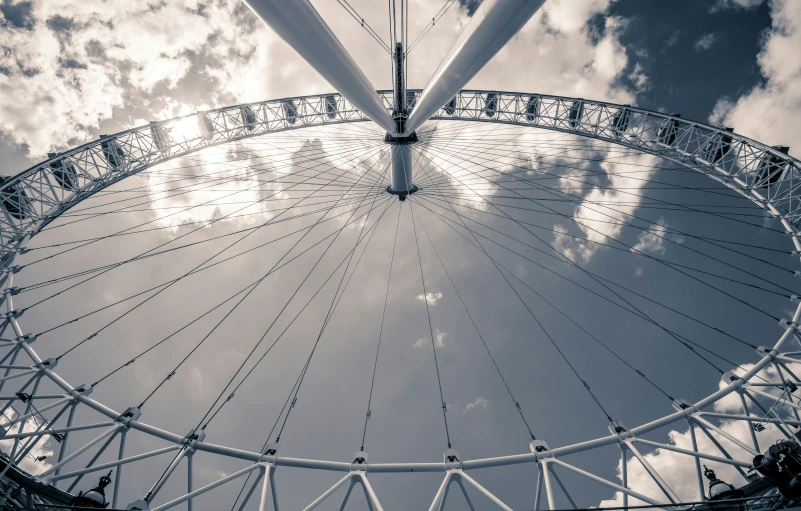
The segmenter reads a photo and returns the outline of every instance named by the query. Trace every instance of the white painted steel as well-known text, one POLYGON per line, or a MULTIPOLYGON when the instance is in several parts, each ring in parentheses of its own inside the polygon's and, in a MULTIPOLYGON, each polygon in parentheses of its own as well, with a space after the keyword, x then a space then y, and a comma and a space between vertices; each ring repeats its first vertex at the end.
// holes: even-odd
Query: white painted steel
POLYGON ((406 193, 414 190, 413 176, 412 146, 408 144, 393 144, 391 148, 392 168, 391 188, 393 192, 400 193, 406 193))
MULTIPOLYGON (((15 197, 23 190, 31 200, 31 217, 13 220, 4 208, 0 208, 0 246, 5 254, 2 261, 6 321, 13 329, 13 352, 26 354, 37 368, 29 383, 42 376, 51 380, 80 405, 85 405, 111 419, 111 429, 66 458, 66 440, 62 443, 59 461, 47 474, 55 480, 62 466, 120 428, 135 430, 172 443, 178 448, 185 443, 186 437, 154 427, 139 420, 121 420, 120 413, 79 392, 44 363, 29 343, 35 340, 24 336, 15 312, 13 295, 14 259, 30 239, 54 218, 85 198, 117 181, 160 162, 228 141, 305 126, 367 120, 362 114, 336 95, 338 107, 333 117, 326 115, 327 98, 335 95, 298 98, 298 125, 289 122, 280 106, 283 100, 253 104, 258 120, 252 132, 244 130, 237 120, 240 106, 209 112, 219 129, 211 138, 176 140, 166 127, 160 142, 170 141, 173 146, 148 149, 149 125, 146 133, 137 128, 107 138, 137 151, 136 165, 112 169, 89 165, 90 156, 96 155, 101 141, 91 143, 63 154, 18 175, 0 187, 0 199, 15 197), (87 178, 80 189, 59 195, 52 186, 36 189, 36 183, 49 182, 52 163, 66 158, 83 162, 80 172, 93 173, 91 180, 87 178)), ((584 116, 573 124, 566 116, 566 106, 578 100, 549 96, 483 91, 461 91, 451 113, 442 108, 433 118, 509 124, 544 128, 607 141, 663 157, 715 179, 750 199, 780 219, 797 250, 801 248, 797 226, 801 217, 797 196, 801 181, 798 160, 786 156, 786 167, 780 179, 763 187, 755 186, 758 162, 768 155, 775 155, 774 149, 732 133, 732 150, 716 162, 704 160, 702 148, 721 135, 720 129, 681 119, 677 143, 669 147, 661 146, 653 141, 653 129, 667 118, 662 114, 622 106, 583 100, 584 116), (625 137, 614 130, 615 115, 622 111, 629 112, 631 116, 625 137), (497 94, 498 102, 492 116, 487 116, 481 102, 489 93, 497 94), (534 118, 528 119, 526 106, 535 96, 540 108, 534 118)), ((751 392, 760 393, 748 383, 759 371, 783 358, 781 351, 793 337, 801 320, 800 303, 774 347, 763 351, 755 365, 742 377, 691 406, 630 430, 631 435, 641 435, 682 420, 716 416, 702 410, 730 394, 749 388, 751 392)), ((552 487, 546 464, 556 461, 553 456, 561 457, 623 442, 617 435, 608 436, 552 449, 547 460, 538 460, 549 502, 553 506, 552 487)), ((449 468, 441 463, 373 463, 365 467, 366 473, 425 472, 444 472, 449 468)), ((275 465, 350 473, 351 463, 302 459, 281 456, 273 461, 275 465)), ((460 467, 464 470, 537 462, 537 454, 524 454, 463 461, 460 467)), ((193 445, 196 450, 262 464, 267 457, 259 453, 198 441, 193 445)), ((102 425, 72 426, 72 412, 67 427, 57 431, 73 431, 102 425)), ((205 487, 184 496, 182 502, 211 489, 205 487)), ((701 458, 721 460, 686 450, 697 462, 701 458)), ((118 466, 137 461, 133 458, 119 460, 118 466)), ((763 422, 778 423, 782 420, 769 419, 763 422)), ((169 126, 170 121, 165 121, 158 126, 169 126)), ((779 396, 763 392, 774 399, 779 396)))
POLYGON ((340 93, 368 117, 389 133, 395 133, 395 124, 369 80, 319 14, 308 0, 244 0, 252 11, 294 49, 340 93))
POLYGON ((475 12, 470 21, 430 79, 406 122, 405 135, 413 132, 451 100, 528 21, 546 0, 485 0, 475 12))

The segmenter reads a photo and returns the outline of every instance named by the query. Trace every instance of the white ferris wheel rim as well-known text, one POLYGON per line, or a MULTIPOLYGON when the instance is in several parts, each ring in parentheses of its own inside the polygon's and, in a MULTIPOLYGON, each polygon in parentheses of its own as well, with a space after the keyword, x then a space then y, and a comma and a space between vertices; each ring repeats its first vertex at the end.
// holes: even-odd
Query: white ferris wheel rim
MULTIPOLYGON (((22 330, 14 304, 14 261, 32 238, 58 216, 101 189, 159 163, 217 145, 276 132, 332 124, 361 122, 370 120, 338 94, 332 93, 232 106, 168 120, 114 134, 61 153, 0 184, 0 250, 6 317, 16 336, 16 346, 33 360, 36 369, 64 390, 66 396, 97 411, 124 426, 178 445, 185 445, 191 438, 154 427, 81 394, 87 389, 73 386, 52 370, 52 360, 42 360, 31 344, 33 340, 22 330), (175 140, 170 134, 174 123, 194 116, 212 130, 194 139, 175 140), (75 172, 72 190, 64 184, 64 171, 69 165, 75 172), (121 148, 119 165, 113 166, 111 159, 98 157, 121 148)), ((463 90, 430 119, 508 124, 566 132, 651 153, 702 173, 751 200, 780 221, 797 249, 801 252, 801 232, 795 225, 801 222, 800 192, 801 162, 774 148, 724 129, 626 105, 531 93, 463 90), (764 174, 764 161, 782 160, 778 177, 764 174), (671 140, 662 140, 665 127, 673 134, 671 140), (728 148, 719 155, 724 143, 728 148)), ((547 461, 581 471, 555 458, 616 444, 629 444, 643 434, 687 418, 747 385, 752 377, 774 361, 801 325, 801 302, 790 319, 783 322, 783 333, 772 347, 759 349, 760 358, 748 372, 738 378, 726 373, 727 385, 693 404, 673 403, 676 410, 659 419, 602 437, 551 449, 542 442, 533 442, 528 453, 479 459, 412 463, 369 463, 358 469, 367 472, 443 472, 547 461)), ((197 440, 193 445, 197 450, 253 462, 326 471, 351 472, 354 462, 296 458, 242 450, 197 440)), ((392 91, 377 91, 389 110, 392 104, 392 91)), ((410 101, 416 101, 422 91, 410 89, 410 101)), ((665 446, 646 440, 652 446, 665 446)))

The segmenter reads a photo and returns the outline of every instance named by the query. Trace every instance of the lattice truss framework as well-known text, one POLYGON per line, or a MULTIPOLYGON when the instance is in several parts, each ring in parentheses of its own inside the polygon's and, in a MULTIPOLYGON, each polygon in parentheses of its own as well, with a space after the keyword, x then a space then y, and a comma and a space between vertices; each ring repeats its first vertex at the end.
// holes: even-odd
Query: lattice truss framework
MULTIPOLYGON (((4 440, 15 440, 12 460, 22 459, 43 437, 58 435, 62 443, 55 465, 37 477, 40 482, 53 483, 116 467, 117 471, 112 507, 118 506, 117 495, 124 465, 167 453, 177 454, 165 477, 156 482, 145 505, 160 511, 179 505, 253 471, 258 475, 242 507, 258 488, 259 509, 277 505, 273 474, 276 465, 341 472, 345 475, 305 509, 313 509, 344 485, 348 485, 346 500, 355 486, 360 484, 372 509, 383 509, 366 475, 376 472, 441 472, 445 476, 430 509, 441 509, 454 483, 469 501, 465 482, 503 509, 511 508, 469 475, 467 470, 533 462, 540 467, 535 500, 538 509, 542 495, 553 510, 557 487, 571 503, 575 502, 554 469, 569 471, 624 494, 655 505, 680 502, 679 497, 641 453, 637 445, 681 453, 695 459, 700 495, 705 494, 700 462, 708 460, 735 466, 742 474, 751 464, 736 460, 716 439, 724 438, 754 456, 761 452, 754 433, 750 439, 737 439, 714 423, 723 420, 755 422, 748 403, 759 406, 756 397, 778 398, 768 390, 781 390, 786 382, 767 384, 750 381, 758 372, 770 366, 801 384, 787 365, 801 362, 801 352, 783 352, 783 347, 798 335, 801 304, 783 324, 784 332, 773 348, 759 348, 760 360, 741 378, 727 372, 721 389, 695 404, 677 400, 672 414, 630 430, 614 422, 607 437, 551 449, 544 441, 533 441, 527 454, 461 461, 457 451, 445 451, 442 463, 368 463, 366 453, 358 453, 350 463, 283 457, 274 446, 263 453, 239 450, 206 442, 202 432, 177 435, 141 422, 138 408, 118 412, 92 399, 89 386, 72 386, 54 371, 56 360, 42 360, 30 345, 35 340, 21 329, 14 306, 14 259, 29 239, 60 214, 97 191, 153 165, 215 145, 290 129, 369 120, 337 93, 239 105, 196 114, 200 136, 190 139, 176 137, 175 124, 185 118, 162 121, 99 139, 63 153, 6 180, 0 187, 0 249, 3 253, 2 296, 6 310, 2 315, 3 346, 12 348, 0 362, 0 390, 6 381, 24 377, 28 385, 44 376, 60 387, 64 394, 47 397, 51 402, 33 411, 29 404, 15 422, 31 420, 46 410, 57 409, 56 420, 69 411, 68 425, 3 435, 4 440), (662 492, 665 499, 652 499, 629 488, 625 469, 619 482, 602 478, 565 461, 565 456, 609 445, 619 445, 624 469, 629 455, 636 457, 662 492), (192 454, 198 450, 254 463, 199 489, 192 489, 192 454), (641 435, 681 420, 689 424, 694 446, 697 430, 713 440, 719 452, 712 454, 647 440, 641 435), (185 495, 155 506, 155 496, 184 458, 189 471, 189 486, 185 495), (168 441, 173 445, 142 454, 125 457, 125 435, 134 430, 168 441), (705 412, 708 407, 730 393, 739 394, 743 404, 743 414, 705 412), (66 447, 70 431, 102 429, 102 434, 71 452, 66 447), (109 418, 105 422, 75 425, 71 419, 78 406, 86 406, 109 418), (93 464, 116 437, 121 440, 117 461, 93 464), (97 452, 87 468, 75 469, 68 463, 85 452, 97 452), (26 354, 32 364, 17 363, 18 354, 26 354)), ((801 163, 786 154, 786 148, 773 148, 723 129, 633 107, 579 99, 531 94, 462 90, 431 119, 513 124, 572 133, 637 149, 679 163, 727 185, 779 218, 799 251, 801 163)), ((801 420, 789 420, 774 413, 761 421, 774 425, 789 439, 788 425, 801 425, 801 420)), ((392 103, 392 91, 378 91, 389 111, 392 103)), ((412 108, 422 91, 409 91, 408 101, 412 108)), ((785 405, 801 411, 793 401, 785 405)), ((13 399, 3 403, 7 409, 13 399)))

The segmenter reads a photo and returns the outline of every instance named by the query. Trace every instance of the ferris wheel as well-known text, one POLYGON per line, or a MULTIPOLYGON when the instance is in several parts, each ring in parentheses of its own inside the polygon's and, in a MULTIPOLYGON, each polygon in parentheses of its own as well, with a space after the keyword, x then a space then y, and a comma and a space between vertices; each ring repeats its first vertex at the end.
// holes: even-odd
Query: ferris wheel
POLYGON ((230 106, 129 129, 58 154, 0 183, 0 251, 2 255, 2 325, 0 329, 0 475, 3 505, 34 509, 73 506, 158 510, 177 509, 538 509, 585 508, 611 498, 624 507, 642 504, 668 508, 699 502, 745 499, 773 508, 801 499, 799 367, 801 164, 786 147, 765 145, 723 128, 629 105, 521 91, 467 90, 462 88, 536 13, 545 0, 485 0, 424 89, 407 89, 408 6, 390 2, 390 45, 368 27, 392 63, 393 90, 376 90, 308 1, 248 0, 248 6, 339 92, 230 106))

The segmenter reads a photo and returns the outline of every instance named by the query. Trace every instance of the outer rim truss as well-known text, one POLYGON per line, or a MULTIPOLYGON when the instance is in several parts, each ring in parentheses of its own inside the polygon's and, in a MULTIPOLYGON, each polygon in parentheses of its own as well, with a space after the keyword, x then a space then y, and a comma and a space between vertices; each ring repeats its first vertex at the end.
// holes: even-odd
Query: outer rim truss
MULTIPOLYGON (((0 184, 0 276, 6 308, 2 320, 12 327, 15 336, 14 349, 25 352, 34 363, 30 370, 51 380, 64 391, 64 399, 75 405, 82 403, 108 417, 112 421, 92 427, 109 427, 96 441, 131 428, 162 439, 180 446, 253 462, 271 474, 275 465, 352 473, 353 463, 293 458, 235 449, 165 431, 140 421, 136 409, 120 413, 92 399, 84 387, 72 387, 53 370, 55 363, 39 358, 19 324, 13 301, 14 260, 31 238, 62 213, 98 191, 151 166, 216 145, 275 132, 314 126, 369 120, 337 93, 282 99, 223 108, 187 117, 162 121, 101 138, 48 159, 0 184), (200 136, 190 139, 173 137, 175 124, 189 117, 198 118, 200 136)), ((581 99, 533 94, 464 90, 439 110, 431 119, 499 123, 561 131, 618 144, 662 157, 711 177, 756 203, 779 219, 799 252, 801 247, 797 225, 801 222, 801 162, 781 151, 726 130, 643 109, 581 99)), ((702 410, 732 392, 765 394, 750 384, 751 378, 768 365, 799 361, 790 353, 780 352, 798 331, 801 320, 801 302, 792 317, 783 323, 784 331, 774 347, 759 349, 760 360, 741 378, 728 378, 728 385, 694 404, 676 402, 674 413, 627 431, 615 431, 604 437, 552 449, 533 441, 530 452, 510 456, 438 463, 380 463, 359 465, 358 472, 443 472, 443 489, 456 471, 533 462, 542 467, 538 491, 544 481, 549 503, 553 508, 551 476, 562 486, 551 465, 557 465, 639 499, 643 496, 623 487, 570 465, 556 458, 616 443, 641 458, 634 443, 671 450, 700 458, 742 466, 741 462, 640 439, 640 435, 681 420, 692 421, 707 433, 711 425, 703 416, 746 421, 754 417, 706 412, 702 410)), ((392 91, 378 91, 387 109, 391 111, 393 99, 392 91)), ((674 500, 670 488, 663 488, 669 500, 674 500)), ((60 479, 57 469, 47 481, 60 479)), ((101 466, 121 466, 126 460, 101 466)), ((409 91, 418 100, 421 91, 409 91)), ((660 487, 659 476, 651 475, 660 487)))

